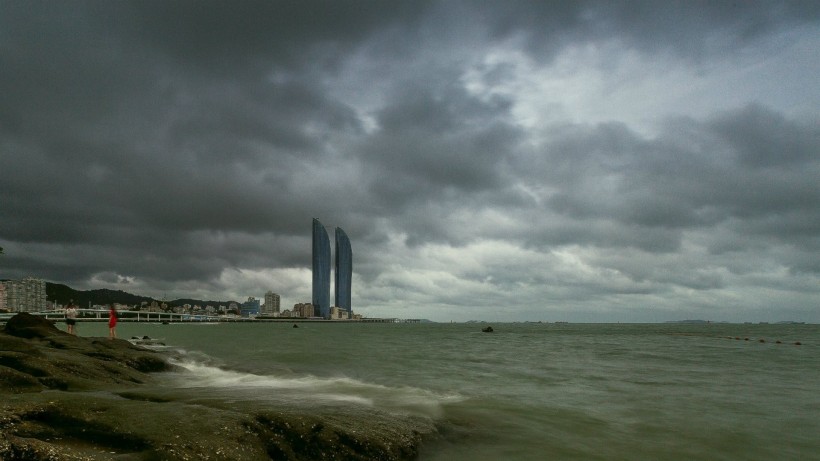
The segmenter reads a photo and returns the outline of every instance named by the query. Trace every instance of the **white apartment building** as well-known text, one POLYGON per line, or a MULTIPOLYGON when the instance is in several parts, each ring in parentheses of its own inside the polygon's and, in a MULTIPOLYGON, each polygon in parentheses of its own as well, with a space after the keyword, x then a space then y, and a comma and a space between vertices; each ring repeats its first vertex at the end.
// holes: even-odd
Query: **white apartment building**
POLYGON ((31 277, 27 277, 21 280, 2 282, 3 288, 2 292, 3 304, 5 308, 12 312, 39 312, 47 309, 46 288, 46 283, 44 280, 31 277))
POLYGON ((275 316, 279 316, 280 312, 280 296, 272 291, 268 291, 265 295, 265 300, 264 305, 260 314, 262 315, 275 316))

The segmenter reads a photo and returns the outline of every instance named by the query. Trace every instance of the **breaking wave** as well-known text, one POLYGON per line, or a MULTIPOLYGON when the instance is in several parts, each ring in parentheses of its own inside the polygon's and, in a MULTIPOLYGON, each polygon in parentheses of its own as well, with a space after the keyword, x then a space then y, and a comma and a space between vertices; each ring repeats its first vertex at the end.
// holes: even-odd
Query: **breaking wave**
POLYGON ((286 402, 290 404, 303 404, 308 405, 341 403, 366 406, 387 411, 437 418, 442 416, 443 405, 462 401, 466 398, 456 393, 441 393, 410 386, 392 387, 363 381, 345 376, 321 377, 310 375, 285 375, 259 374, 234 370, 212 363, 212 358, 199 354, 185 353, 182 357, 172 358, 171 363, 185 370, 172 375, 175 387, 186 389, 206 389, 230 391, 233 398, 241 398, 245 395, 248 399, 286 402))

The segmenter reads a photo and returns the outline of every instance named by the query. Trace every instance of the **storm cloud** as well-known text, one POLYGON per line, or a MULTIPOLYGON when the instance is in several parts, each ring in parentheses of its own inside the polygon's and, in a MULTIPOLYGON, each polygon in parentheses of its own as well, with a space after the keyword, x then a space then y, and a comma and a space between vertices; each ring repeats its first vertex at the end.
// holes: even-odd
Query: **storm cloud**
POLYGON ((287 306, 310 300, 310 218, 346 229, 354 251, 353 307, 364 315, 455 320, 659 321, 692 318, 738 321, 820 320, 820 90, 815 79, 820 73, 820 8, 816 2, 680 2, 258 1, 0 1, 0 248, 0 278, 39 277, 80 289, 115 288, 146 296, 241 300, 273 289, 287 306))

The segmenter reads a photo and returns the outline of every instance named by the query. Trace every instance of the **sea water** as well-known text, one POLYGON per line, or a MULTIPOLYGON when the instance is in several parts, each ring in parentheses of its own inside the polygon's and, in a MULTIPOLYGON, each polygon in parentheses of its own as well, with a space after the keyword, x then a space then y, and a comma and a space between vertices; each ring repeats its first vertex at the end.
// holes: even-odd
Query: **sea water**
MULTIPOLYGON (((820 325, 684 324, 493 324, 494 333, 483 333, 481 324, 410 324, 300 323, 297 329, 290 323, 151 324, 122 322, 117 328, 121 338, 147 335, 180 352, 178 362, 186 371, 162 375, 163 384, 197 400, 253 401, 261 406, 302 408, 361 406, 398 414, 433 419, 441 434, 423 444, 420 459, 424 461, 481 460, 723 460, 820 459, 820 325)), ((80 324, 80 335, 107 335, 104 324, 80 324)))

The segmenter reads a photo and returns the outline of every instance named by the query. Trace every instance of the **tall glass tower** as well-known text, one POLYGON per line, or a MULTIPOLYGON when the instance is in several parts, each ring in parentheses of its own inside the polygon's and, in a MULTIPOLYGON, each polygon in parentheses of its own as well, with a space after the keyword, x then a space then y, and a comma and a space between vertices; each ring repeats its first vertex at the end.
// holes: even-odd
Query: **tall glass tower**
POLYGON ((330 318, 330 272, 331 268, 330 245, 329 237, 325 228, 318 219, 313 218, 312 243, 312 303, 314 307, 314 315, 318 315, 324 318, 330 318))
POLYGON ((335 227, 335 244, 336 248, 335 259, 335 299, 336 305, 345 309, 349 312, 351 311, 351 295, 352 273, 352 251, 349 238, 341 228, 335 227))

